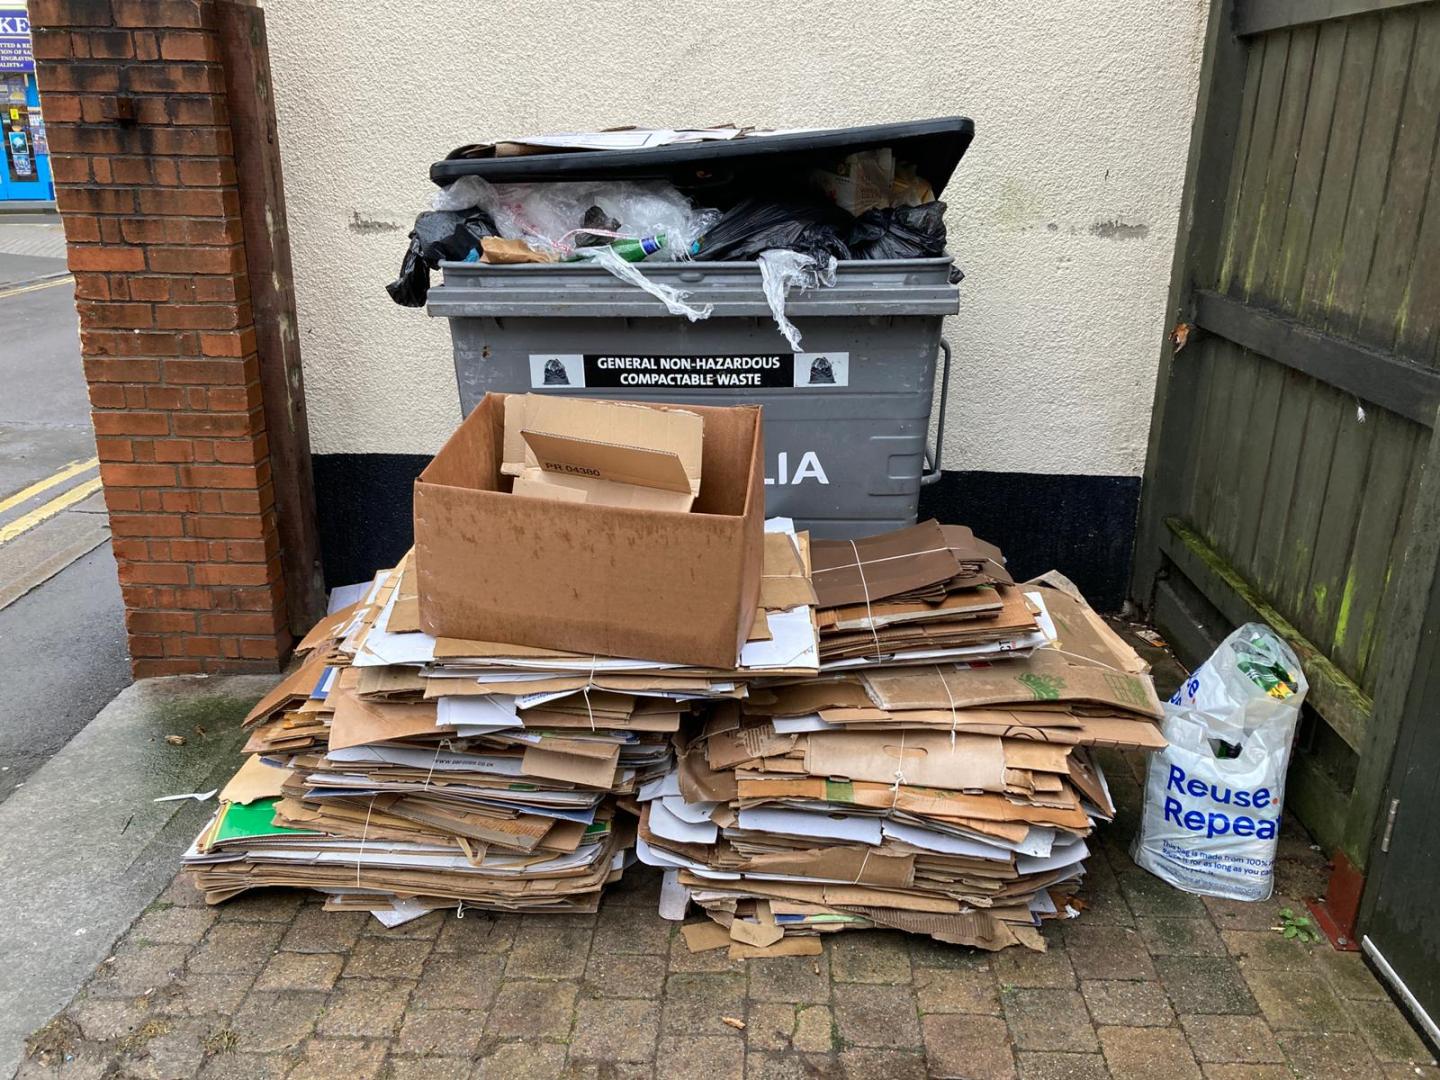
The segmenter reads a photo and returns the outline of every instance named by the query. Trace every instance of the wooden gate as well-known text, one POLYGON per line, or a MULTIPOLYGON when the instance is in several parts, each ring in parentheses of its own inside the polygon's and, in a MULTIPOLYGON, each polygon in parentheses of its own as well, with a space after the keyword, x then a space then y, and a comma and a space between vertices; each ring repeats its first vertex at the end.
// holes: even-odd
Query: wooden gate
POLYGON ((1215 0, 1212 12, 1172 286, 1173 339, 1162 352, 1132 592, 1188 661, 1198 661, 1234 624, 1267 621, 1297 649, 1311 682, 1310 703, 1290 777, 1286 801, 1326 848, 1373 875, 1380 860, 1394 750, 1406 710, 1426 723, 1424 673, 1438 624, 1431 598, 1440 529, 1440 440, 1432 439, 1440 397, 1440 162, 1440 3, 1397 0, 1215 0))

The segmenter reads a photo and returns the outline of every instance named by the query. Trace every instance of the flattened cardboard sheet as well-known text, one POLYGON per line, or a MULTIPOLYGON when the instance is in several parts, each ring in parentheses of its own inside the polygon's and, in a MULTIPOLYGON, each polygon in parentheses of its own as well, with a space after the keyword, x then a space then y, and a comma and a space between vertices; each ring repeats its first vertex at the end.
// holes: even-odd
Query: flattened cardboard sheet
POLYGON ((875 704, 893 713, 915 708, 934 709, 1013 705, 1036 705, 1059 708, 1075 704, 1098 705, 1123 714, 1135 714, 1158 719, 1163 713, 1149 677, 1070 661, 1054 649, 1038 649, 1029 658, 1012 658, 984 664, 919 667, 868 672, 862 677, 875 704))
POLYGON ((760 947, 732 941, 727 955, 729 960, 787 957, 817 956, 823 952, 823 946, 819 936, 786 936, 768 946, 760 947))
POLYGON ((852 541, 814 540, 811 544, 812 578, 819 605, 825 608, 876 601, 924 586, 947 582, 962 571, 938 523, 930 520, 909 528, 852 541))
POLYGON ((893 783, 950 790, 1004 792, 1006 759, 1003 740, 987 736, 957 735, 953 742, 946 732, 901 732, 888 733, 812 732, 806 745, 805 768, 810 775, 855 782, 893 783))

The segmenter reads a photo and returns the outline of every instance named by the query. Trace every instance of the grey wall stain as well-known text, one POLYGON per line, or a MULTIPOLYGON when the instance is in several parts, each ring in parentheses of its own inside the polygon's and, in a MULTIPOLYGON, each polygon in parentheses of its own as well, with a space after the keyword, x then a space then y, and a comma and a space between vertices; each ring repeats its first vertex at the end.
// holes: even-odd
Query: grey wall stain
POLYGON ((1120 240, 1143 239, 1148 236, 1149 228, 1146 224, 1130 224, 1118 219, 1093 222, 1089 230, 1091 234, 1104 239, 1120 240))
POLYGON ((402 224, 374 219, 362 218, 358 211, 352 211, 352 217, 347 227, 351 231, 358 234, 371 234, 397 232, 405 229, 402 224))

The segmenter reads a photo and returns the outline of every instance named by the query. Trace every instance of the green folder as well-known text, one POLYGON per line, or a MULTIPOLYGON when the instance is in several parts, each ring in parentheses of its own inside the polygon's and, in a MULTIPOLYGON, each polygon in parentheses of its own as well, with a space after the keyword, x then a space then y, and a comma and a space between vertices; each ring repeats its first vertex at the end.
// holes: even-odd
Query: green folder
POLYGON ((224 803, 219 812, 220 819, 211 841, 212 847, 231 842, 265 837, 291 835, 298 836, 321 835, 314 831, 284 827, 273 824, 274 810, 277 798, 256 799, 248 804, 224 803))

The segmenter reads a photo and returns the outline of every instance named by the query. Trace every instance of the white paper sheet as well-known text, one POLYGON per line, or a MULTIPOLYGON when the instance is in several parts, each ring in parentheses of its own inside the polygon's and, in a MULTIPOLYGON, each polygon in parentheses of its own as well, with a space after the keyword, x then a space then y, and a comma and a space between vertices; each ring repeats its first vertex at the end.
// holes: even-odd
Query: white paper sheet
POLYGON ((667 796, 680 797, 678 772, 673 769, 663 776, 646 781, 638 790, 636 798, 640 802, 645 802, 667 796))
POLYGON ((804 716, 792 717, 778 717, 773 719, 773 725, 777 734, 804 733, 818 731, 843 730, 843 725, 834 724, 824 721, 820 715, 817 713, 804 716))
POLYGON ((772 668, 817 668, 819 664, 818 640, 809 607, 799 607, 787 611, 766 613, 771 639, 764 641, 747 641, 742 648, 739 666, 752 672, 772 668))
POLYGON ((674 816, 685 822, 693 824, 703 824, 712 823, 710 816, 720 804, 716 802, 706 802, 690 803, 677 794, 668 796, 663 799, 664 807, 674 816))
POLYGON ((882 822, 880 818, 854 815, 815 813, 803 811, 760 807, 756 808, 741 808, 738 813, 738 825, 742 830, 803 837, 843 840, 879 846, 882 838, 882 822))
POLYGON ((333 614, 364 599, 372 584, 370 580, 349 585, 335 587, 330 593, 327 605, 327 614, 333 614))
POLYGON ((657 836, 680 843, 697 844, 711 844, 718 838, 718 828, 712 822, 696 823, 686 821, 678 817, 667 808, 663 799, 650 802, 649 829, 657 836))
POLYGON ((939 853, 1008 862, 1012 856, 1012 849, 998 843, 992 844, 939 832, 894 821, 886 821, 883 828, 884 834, 923 850, 939 853))
POLYGON ((391 633, 386 629, 391 614, 398 599, 398 592, 394 592, 377 618, 374 625, 356 654, 352 665, 357 667, 424 664, 434 660, 435 638, 423 633, 391 633))
POLYGON ((689 888, 678 883, 678 872, 674 869, 667 869, 663 876, 658 912, 661 918, 670 921, 679 922, 684 920, 689 904, 690 896, 689 888))
POLYGON ((507 695, 495 695, 448 696, 437 698, 437 727, 482 727, 498 730, 510 728, 523 728, 523 723, 518 714, 515 698, 507 695))
POLYGON ((1017 870, 1022 873, 1038 873, 1058 870, 1068 866, 1081 864, 1089 855, 1089 848, 1082 840, 1075 844, 1054 848, 1049 856, 1041 857, 1022 855, 1017 857, 1017 870))

